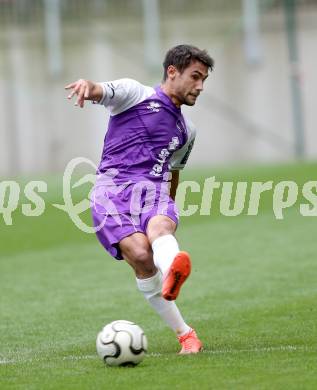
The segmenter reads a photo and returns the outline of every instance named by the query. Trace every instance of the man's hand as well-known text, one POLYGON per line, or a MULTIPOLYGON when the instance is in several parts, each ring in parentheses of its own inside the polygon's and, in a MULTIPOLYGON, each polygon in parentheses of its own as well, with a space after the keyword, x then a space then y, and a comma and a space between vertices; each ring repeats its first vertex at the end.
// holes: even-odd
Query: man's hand
POLYGON ((92 100, 99 101, 103 95, 103 91, 101 86, 91 81, 80 79, 64 87, 67 90, 71 90, 71 92, 68 96, 68 99, 72 99, 73 95, 77 95, 77 99, 74 106, 80 106, 82 109, 84 106, 84 100, 92 100))

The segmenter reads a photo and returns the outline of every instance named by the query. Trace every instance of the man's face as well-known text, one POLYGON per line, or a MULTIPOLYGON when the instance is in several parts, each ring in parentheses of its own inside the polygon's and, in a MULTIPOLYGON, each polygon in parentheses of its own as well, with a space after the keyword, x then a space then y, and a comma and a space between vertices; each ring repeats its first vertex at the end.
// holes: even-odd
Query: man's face
POLYGON ((181 73, 173 66, 170 67, 168 74, 171 79, 173 87, 173 96, 176 101, 179 105, 186 104, 184 105, 192 106, 196 103, 196 99, 203 90, 203 84, 205 80, 208 76, 208 67, 200 61, 194 61, 181 73))

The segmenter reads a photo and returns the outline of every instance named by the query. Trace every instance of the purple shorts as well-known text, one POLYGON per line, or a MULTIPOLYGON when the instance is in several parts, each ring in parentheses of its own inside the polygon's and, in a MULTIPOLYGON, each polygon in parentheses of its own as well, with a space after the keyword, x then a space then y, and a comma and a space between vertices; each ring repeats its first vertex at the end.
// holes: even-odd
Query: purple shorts
POLYGON ((91 207, 94 225, 98 239, 107 251, 115 258, 119 260, 123 259, 118 243, 124 238, 134 233, 139 232, 146 234, 147 224, 152 217, 158 215, 166 215, 178 225, 179 217, 177 207, 174 201, 170 198, 167 183, 154 183, 150 181, 142 181, 121 187, 117 185, 113 186, 95 186, 91 199, 92 203, 91 207))

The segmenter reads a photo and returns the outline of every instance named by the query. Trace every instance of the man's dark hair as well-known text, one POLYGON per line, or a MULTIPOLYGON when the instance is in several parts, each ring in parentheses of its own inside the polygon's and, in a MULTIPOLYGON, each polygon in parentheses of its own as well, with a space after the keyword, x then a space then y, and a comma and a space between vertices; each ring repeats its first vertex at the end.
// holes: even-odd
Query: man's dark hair
POLYGON ((193 61, 199 61, 205 64, 212 72, 214 65, 214 61, 209 55, 206 50, 201 50, 194 46, 190 45, 186 45, 178 45, 170 49, 166 54, 163 64, 164 70, 163 81, 167 80, 167 70, 170 65, 174 65, 181 74, 193 61))

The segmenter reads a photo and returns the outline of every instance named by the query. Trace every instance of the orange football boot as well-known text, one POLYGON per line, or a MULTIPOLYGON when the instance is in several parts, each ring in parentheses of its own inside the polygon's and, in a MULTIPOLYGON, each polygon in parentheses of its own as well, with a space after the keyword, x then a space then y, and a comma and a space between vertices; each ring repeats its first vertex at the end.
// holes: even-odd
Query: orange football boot
POLYGON ((194 329, 191 329, 189 332, 182 336, 178 336, 179 343, 181 344, 182 348, 179 354, 195 354, 201 351, 203 347, 203 343, 199 340, 197 335, 194 329))
POLYGON ((162 296, 167 300, 171 301, 176 299, 179 294, 181 287, 186 280, 190 274, 191 270, 191 263, 189 255, 187 252, 181 251, 175 257, 164 279, 162 289, 162 296))

